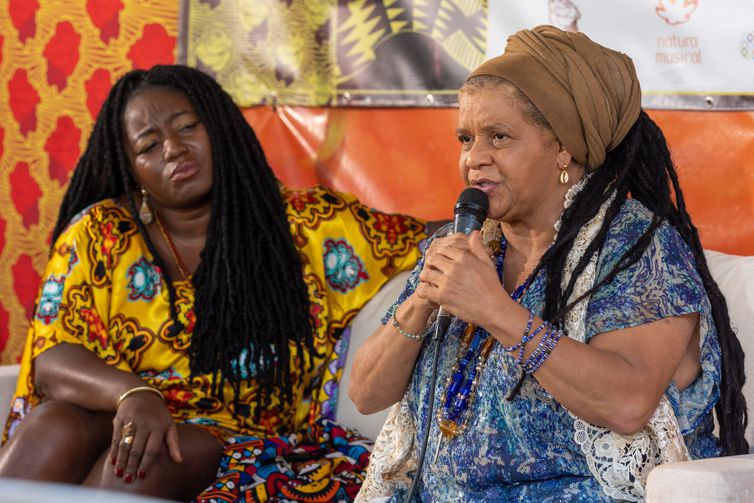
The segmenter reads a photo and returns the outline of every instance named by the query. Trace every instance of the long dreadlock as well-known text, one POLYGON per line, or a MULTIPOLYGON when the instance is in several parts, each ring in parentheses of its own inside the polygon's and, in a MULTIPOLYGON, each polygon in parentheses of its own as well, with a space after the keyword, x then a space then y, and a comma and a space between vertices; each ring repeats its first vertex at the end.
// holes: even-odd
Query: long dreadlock
MULTIPOLYGON (((624 140, 612 151, 608 152, 604 164, 595 170, 587 183, 561 217, 561 226, 555 242, 541 259, 532 276, 545 268, 546 280, 543 319, 561 325, 569 309, 604 285, 609 284, 620 273, 638 261, 652 241, 655 231, 665 221, 676 229, 690 248, 710 302, 722 356, 722 373, 720 385, 720 398, 715 408, 723 451, 727 455, 744 454, 748 452, 748 444, 744 434, 748 420, 746 402, 741 390, 745 381, 743 349, 731 326, 726 302, 718 286, 712 277, 697 232, 686 209, 684 198, 673 161, 663 133, 647 114, 642 110, 636 122, 624 140), (623 255, 614 268, 581 297, 567 304, 578 277, 587 265, 591 256, 602 248, 611 223, 629 197, 639 201, 654 214, 649 226, 632 247, 623 255), (567 256, 580 229, 595 216, 608 195, 614 191, 617 196, 608 206, 602 226, 582 256, 565 288, 560 287, 567 256)), ((505 86, 514 91, 525 114, 532 123, 552 132, 546 119, 531 101, 508 81, 496 76, 482 75, 468 79, 461 91, 490 87, 505 86)))
POLYGON ((256 136, 231 98, 212 78, 197 70, 182 66, 155 66, 150 71, 134 70, 123 76, 112 88, 99 114, 85 151, 77 164, 62 203, 53 235, 53 244, 74 215, 90 205, 104 199, 124 196, 138 228, 164 278, 170 299, 171 332, 174 336, 184 328, 178 318, 175 289, 165 266, 138 215, 134 194, 138 188, 124 146, 124 111, 130 99, 140 92, 153 87, 167 88, 187 96, 205 126, 210 140, 213 163, 212 211, 201 261, 194 275, 196 323, 188 352, 192 375, 212 374, 213 394, 223 399, 223 382, 230 382, 237 402, 241 383, 255 378, 259 386, 259 406, 269 404, 275 386, 282 389, 283 400, 291 402, 293 381, 289 368, 291 340, 309 365, 314 351, 309 297, 302 275, 300 261, 290 233, 277 181, 268 164, 256 136))

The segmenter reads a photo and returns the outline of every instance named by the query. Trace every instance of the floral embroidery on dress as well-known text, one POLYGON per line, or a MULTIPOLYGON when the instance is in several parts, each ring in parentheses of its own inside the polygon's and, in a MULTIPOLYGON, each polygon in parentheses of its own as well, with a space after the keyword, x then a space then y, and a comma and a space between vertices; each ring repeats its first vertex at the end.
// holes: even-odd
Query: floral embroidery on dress
POLYGON ((344 239, 327 239, 324 243, 323 259, 325 266, 325 275, 328 285, 332 288, 343 293, 353 289, 360 283, 369 279, 368 275, 361 260, 355 252, 352 246, 344 239))
POLYGON ((140 299, 151 301, 155 296, 159 295, 162 279, 160 274, 152 263, 142 257, 128 269, 127 274, 128 280, 129 300, 135 301, 140 299))
POLYGON ((47 325, 57 319, 58 317, 63 296, 63 291, 65 280, 65 276, 50 275, 42 288, 41 294, 35 315, 36 319, 47 325))

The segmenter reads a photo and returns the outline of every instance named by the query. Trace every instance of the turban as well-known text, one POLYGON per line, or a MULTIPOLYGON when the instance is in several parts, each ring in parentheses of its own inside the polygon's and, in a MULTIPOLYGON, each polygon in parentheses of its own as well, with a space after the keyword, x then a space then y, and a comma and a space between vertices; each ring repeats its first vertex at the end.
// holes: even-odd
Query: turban
POLYGON ((504 54, 488 60, 472 72, 471 77, 479 75, 493 75, 508 80, 527 96, 545 117, 559 140, 578 162, 590 170, 601 166, 607 153, 621 142, 637 119, 641 109, 641 91, 632 60, 624 54, 599 45, 582 33, 564 32, 552 26, 543 25, 530 30, 522 30, 509 37, 504 54))

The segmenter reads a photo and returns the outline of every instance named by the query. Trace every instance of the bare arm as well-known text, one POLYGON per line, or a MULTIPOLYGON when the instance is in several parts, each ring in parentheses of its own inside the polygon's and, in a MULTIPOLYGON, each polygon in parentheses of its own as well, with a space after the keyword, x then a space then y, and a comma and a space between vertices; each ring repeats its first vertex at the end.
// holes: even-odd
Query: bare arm
MULTIPOLYGON (((698 322, 698 313, 666 318, 638 326, 596 335, 587 345, 566 337, 561 338, 552 354, 534 374, 538 382, 559 402, 571 412, 591 423, 607 427, 621 434, 632 434, 642 430, 654 412, 662 395, 679 367, 698 322)), ((507 312, 501 312, 496 322, 490 321, 491 333, 504 344, 509 346, 518 342, 528 319, 529 312, 514 303, 507 312)), ((526 345, 525 359, 535 350, 542 334, 526 345)), ((543 321, 535 317, 534 327, 543 321)))
MULTIPOLYGON (((546 390, 566 408, 581 418, 623 434, 634 433, 642 428, 654 411, 665 389, 678 370, 683 358, 696 339, 698 315, 693 313, 598 335, 588 345, 563 337, 550 356, 536 372, 535 377, 546 390)), ((519 342, 529 317, 528 311, 511 300, 500 284, 487 251, 476 233, 470 237, 456 235, 444 239, 427 258, 420 280, 427 286, 420 291, 429 299, 441 304, 448 310, 463 319, 485 328, 504 345, 511 346, 519 342)), ((525 359, 535 350, 541 338, 541 334, 526 345, 525 359)), ((533 327, 543 322, 535 316, 533 327)), ((698 372, 699 364, 697 359, 696 368, 691 370, 698 372)))
MULTIPOLYGON (((361 346, 355 356, 352 368, 352 375, 348 392, 350 397, 360 412, 364 414, 370 414, 383 409, 399 401, 405 392, 411 377, 422 342, 410 339, 399 333, 390 321, 385 326, 380 326, 361 346)), ((395 314, 402 329, 413 334, 423 334, 427 325, 427 321, 435 306, 421 300, 415 293, 409 297, 398 308, 395 314)))
POLYGON ((115 411, 118 397, 130 388, 146 385, 138 375, 116 369, 107 364, 93 353, 82 346, 71 344, 61 344, 45 351, 34 360, 34 380, 41 394, 46 398, 66 401, 94 411, 115 411))
POLYGON ((161 443, 165 442, 174 461, 181 462, 182 458, 176 427, 172 417, 162 401, 154 392, 140 392, 131 394, 118 405, 118 400, 125 391, 147 385, 138 375, 120 370, 110 366, 85 347, 73 344, 61 344, 47 350, 35 359, 35 382, 44 398, 70 402, 88 410, 111 411, 115 413, 110 453, 116 471, 125 469, 128 474, 134 475, 139 471, 146 473, 154 462, 161 443), (132 444, 125 446, 122 442, 124 426, 130 424, 134 435, 132 444))

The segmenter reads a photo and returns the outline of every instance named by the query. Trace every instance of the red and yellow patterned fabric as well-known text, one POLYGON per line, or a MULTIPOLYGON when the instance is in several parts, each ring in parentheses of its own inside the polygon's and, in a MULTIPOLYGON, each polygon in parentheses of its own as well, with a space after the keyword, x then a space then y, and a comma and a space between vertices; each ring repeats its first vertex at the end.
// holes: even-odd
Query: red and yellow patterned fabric
MULTIPOLYGON (((166 285, 130 213, 115 200, 105 200, 83 211, 59 237, 46 271, 26 346, 7 430, 8 435, 39 400, 33 381, 33 361, 38 355, 60 343, 81 344, 109 364, 122 370, 137 373, 147 382, 161 391, 173 416, 178 422, 193 423, 230 435, 285 435, 310 429, 321 418, 334 418, 335 402, 347 344, 339 344, 341 334, 359 310, 395 273, 412 268, 420 255, 418 243, 425 238, 425 222, 397 214, 385 214, 362 205, 353 196, 318 187, 305 190, 282 190, 291 232, 303 262, 303 271, 311 301, 311 311, 316 321, 313 364, 309 369, 292 343, 290 369, 294 377, 293 405, 281 402, 279 391, 273 394, 271 406, 260 411, 260 421, 254 421, 258 389, 253 380, 242 384, 237 405, 223 402, 211 395, 211 375, 190 377, 189 360, 186 353, 195 322, 193 285, 187 281, 175 281, 179 321, 187 328, 173 335, 166 285)), ((230 385, 226 384, 225 397, 233 397, 230 385)))
POLYGON ((0 363, 15 363, 20 356, 42 273, 46 264, 49 238, 69 176, 85 146, 96 116, 112 84, 124 73, 134 68, 148 68, 157 63, 174 63, 178 33, 179 3, 174 0, 59 0, 53 2, 37 0, 8 0, 0 2, 0 344, 0 363))

